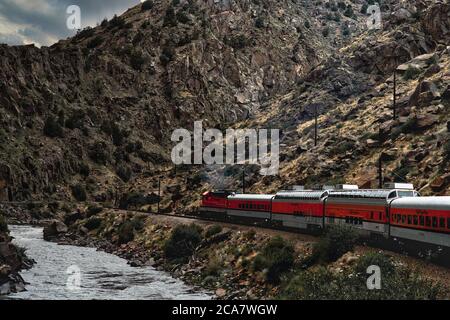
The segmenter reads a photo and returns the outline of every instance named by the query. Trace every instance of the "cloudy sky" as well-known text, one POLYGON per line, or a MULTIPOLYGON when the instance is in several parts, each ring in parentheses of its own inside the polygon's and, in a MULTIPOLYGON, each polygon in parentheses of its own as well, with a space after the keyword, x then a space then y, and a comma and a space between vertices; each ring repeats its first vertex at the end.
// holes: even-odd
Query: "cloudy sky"
POLYGON ((66 23, 69 16, 66 12, 69 5, 76 5, 80 7, 81 11, 81 21, 82 27, 89 26, 94 26, 106 17, 110 18, 115 14, 121 14, 129 8, 139 3, 141 0, 0 0, 0 43, 6 43, 10 45, 18 45, 34 43, 38 46, 50 45, 60 40, 75 34, 75 31, 69 30, 66 23))

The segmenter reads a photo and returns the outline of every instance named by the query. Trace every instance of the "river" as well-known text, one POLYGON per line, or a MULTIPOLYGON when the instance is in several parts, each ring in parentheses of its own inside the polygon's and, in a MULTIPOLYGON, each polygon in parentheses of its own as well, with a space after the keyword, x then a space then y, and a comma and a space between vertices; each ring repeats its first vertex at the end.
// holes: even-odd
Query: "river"
POLYGON ((55 244, 43 240, 43 229, 29 226, 10 226, 11 234, 14 238, 15 244, 26 249, 26 254, 37 262, 32 269, 20 273, 28 284, 26 287, 27 291, 10 295, 7 299, 58 300, 182 300, 188 299, 199 300, 211 299, 212 295, 208 293, 198 291, 186 285, 182 281, 175 279, 165 272, 158 271, 151 267, 135 268, 128 265, 126 260, 113 255, 98 251, 93 248, 88 248, 55 244))

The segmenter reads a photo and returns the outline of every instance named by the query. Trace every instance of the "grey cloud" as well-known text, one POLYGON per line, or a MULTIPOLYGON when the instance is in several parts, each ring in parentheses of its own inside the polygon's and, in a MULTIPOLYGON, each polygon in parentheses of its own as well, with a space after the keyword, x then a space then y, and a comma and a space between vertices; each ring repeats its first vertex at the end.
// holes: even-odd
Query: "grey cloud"
POLYGON ((32 1, 27 2, 22 0, 0 0, 0 42, 12 45, 22 45, 26 38, 41 45, 51 45, 56 39, 63 39, 68 37, 74 35, 74 31, 68 30, 66 26, 66 21, 68 16, 66 13, 67 7, 71 5, 78 5, 81 10, 82 27, 89 26, 93 26, 105 18, 110 18, 115 14, 121 14, 129 8, 139 3, 139 0, 41 0, 36 2, 32 1), (49 10, 31 10, 37 3, 41 3, 49 7, 49 10), (7 30, 12 28, 13 25, 17 30, 13 33, 7 30))

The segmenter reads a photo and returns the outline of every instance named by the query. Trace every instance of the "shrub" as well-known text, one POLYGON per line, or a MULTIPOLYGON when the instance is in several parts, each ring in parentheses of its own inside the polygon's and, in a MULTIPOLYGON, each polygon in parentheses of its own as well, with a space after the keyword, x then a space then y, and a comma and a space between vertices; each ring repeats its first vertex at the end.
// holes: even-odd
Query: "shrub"
POLYGON ((49 116, 46 120, 44 126, 44 134, 50 138, 63 137, 63 129, 59 122, 53 116, 49 116))
POLYGON ((146 63, 146 59, 142 52, 140 51, 134 50, 136 51, 133 51, 130 58, 130 62, 133 69, 140 71, 141 70, 143 65, 146 63))
POLYGON ((304 26, 308 29, 312 28, 311 27, 311 25, 309 21, 307 19, 304 23, 304 26))
POLYGON ((90 231, 94 230, 99 229, 102 223, 102 219, 97 217, 90 217, 84 224, 84 226, 90 231))
POLYGON ((330 33, 330 31, 329 27, 327 27, 322 30, 322 34, 324 37, 328 37, 330 33))
POLYGON ((74 129, 78 129, 82 128, 84 124, 85 116, 84 112, 81 110, 77 110, 74 112, 66 119, 64 124, 66 128, 73 130, 74 129))
POLYGON ((126 244, 134 240, 134 227, 132 222, 128 221, 126 221, 119 227, 118 232, 118 237, 119 235, 118 242, 120 244, 126 244))
POLYGON ((103 211, 103 207, 99 205, 90 205, 87 209, 87 215, 90 217, 98 214, 102 212, 103 211))
POLYGON ((135 207, 139 206, 150 205, 158 203, 159 198, 158 195, 152 194, 148 196, 143 195, 142 193, 136 192, 131 192, 131 193, 123 195, 120 201, 119 207, 122 209, 126 210, 130 207, 135 207))
POLYGON ((261 28, 259 29, 265 28, 265 23, 263 18, 262 17, 258 17, 255 21, 255 24, 256 28, 261 28))
POLYGON ((353 9, 351 5, 348 5, 346 11, 345 9, 344 15, 349 18, 354 18, 355 16, 353 9))
POLYGON ((90 174, 90 168, 88 164, 84 162, 80 162, 78 166, 78 173, 83 176, 86 177, 88 177, 90 174))
POLYGON ((337 225, 329 227, 325 235, 314 245, 313 250, 312 256, 309 258, 311 262, 315 263, 316 262, 324 263, 336 261, 336 260, 349 251, 353 250, 357 240, 358 240, 358 236, 356 232, 353 228, 346 226, 337 225))
POLYGON ((404 72, 403 77, 404 80, 410 80, 415 79, 421 74, 421 70, 417 68, 410 65, 409 65, 406 71, 404 72))
POLYGON ((167 9, 163 24, 165 26, 171 26, 173 27, 177 25, 177 21, 174 8, 172 6, 167 9))
POLYGON ((111 134, 113 142, 115 146, 121 146, 124 142, 125 140, 128 136, 128 134, 126 130, 120 128, 116 123, 112 123, 111 126, 111 134))
POLYGON ((197 225, 192 224, 190 225, 179 225, 173 230, 171 235, 164 245, 164 252, 167 258, 174 261, 185 261, 188 257, 192 255, 196 248, 202 240, 201 231, 197 225))
POLYGON ((8 226, 6 220, 3 215, 0 214, 0 232, 4 233, 8 233, 9 231, 8 226))
POLYGON ((125 26, 125 20, 121 17, 116 16, 118 15, 114 15, 114 16, 109 23, 109 29, 117 28, 121 28, 125 26))
POLYGON ((94 143, 94 144, 90 146, 89 151, 89 156, 92 160, 98 164, 105 165, 109 162, 110 158, 107 147, 106 143, 105 143, 101 141, 98 141, 94 143))
POLYGON ((406 134, 415 132, 417 129, 418 128, 417 123, 418 119, 415 117, 413 117, 409 119, 408 118, 407 122, 400 126, 392 130, 391 136, 392 140, 394 140, 398 138, 402 133, 406 134))
POLYGON ((447 141, 444 145, 444 154, 447 159, 449 159, 450 157, 450 141, 447 141))
POLYGON ((293 246, 280 237, 275 237, 270 240, 263 249, 261 253, 257 256, 254 262, 254 266, 255 270, 260 271, 267 269, 266 278, 269 283, 278 284, 280 280, 281 275, 289 270, 292 266, 294 262, 294 257, 295 251, 293 246))
POLYGON ((88 42, 87 46, 89 49, 93 49, 97 47, 103 43, 103 38, 99 36, 96 36, 88 42))
POLYGON ((117 170, 116 172, 120 179, 125 182, 129 182, 132 176, 132 171, 130 167, 126 165, 120 165, 117 170))
POLYGON ((164 47, 160 56, 160 60, 163 65, 166 65, 173 60, 175 53, 173 46, 169 45, 168 45, 164 47))
POLYGON ((206 232, 205 235, 206 238, 209 238, 217 234, 221 233, 223 229, 222 226, 218 225, 214 225, 210 227, 209 227, 206 232))
POLYGON ((183 23, 181 24, 186 24, 190 22, 190 18, 189 17, 186 13, 187 12, 181 11, 179 11, 176 16, 178 22, 183 23))
POLYGON ((144 11, 151 10, 153 8, 154 4, 155 3, 151 0, 146 0, 146 1, 142 3, 141 10, 144 11))
POLYGON ((223 266, 223 263, 221 259, 215 256, 212 257, 210 257, 207 265, 203 273, 203 276, 206 277, 215 276, 219 276, 223 266))
POLYGON ((86 201, 87 197, 86 191, 84 186, 78 184, 71 187, 73 197, 78 201, 83 202, 81 201, 86 201))

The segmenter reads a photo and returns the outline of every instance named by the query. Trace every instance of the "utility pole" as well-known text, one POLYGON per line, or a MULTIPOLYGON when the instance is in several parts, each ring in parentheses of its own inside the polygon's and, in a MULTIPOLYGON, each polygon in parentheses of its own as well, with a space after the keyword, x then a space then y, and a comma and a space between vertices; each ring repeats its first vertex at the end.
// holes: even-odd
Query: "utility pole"
POLYGON ((397 109, 396 105, 397 95, 397 89, 396 87, 397 83, 396 79, 397 75, 397 57, 396 59, 396 65, 394 70, 393 81, 394 88, 393 91, 393 120, 396 120, 397 116, 397 109))
POLYGON ((379 189, 383 189, 383 179, 382 162, 382 156, 380 155, 378 163, 378 169, 379 185, 379 189))
POLYGON ((315 124, 314 141, 314 145, 317 146, 318 142, 318 115, 317 104, 315 107, 315 124))
POLYGON ((245 187, 246 187, 245 182, 245 167, 243 164, 242 177, 242 186, 243 194, 247 193, 246 192, 245 187))
POLYGON ((160 209, 161 193, 161 177, 158 177, 158 199, 157 212, 158 216, 160 213, 160 209))

